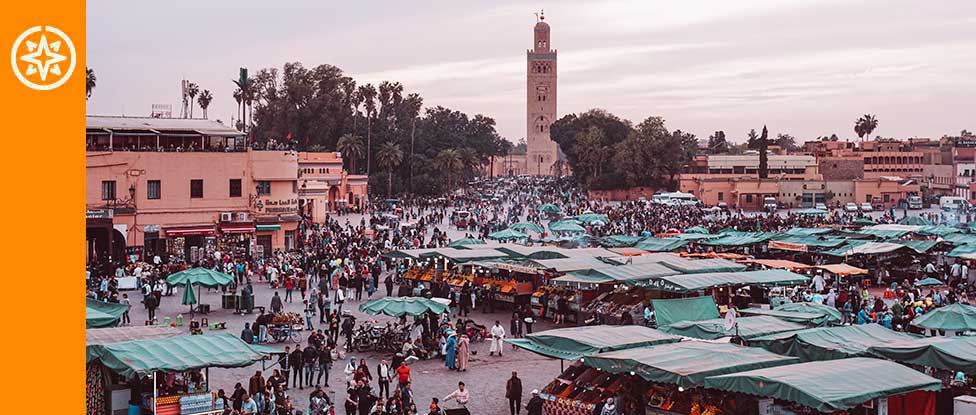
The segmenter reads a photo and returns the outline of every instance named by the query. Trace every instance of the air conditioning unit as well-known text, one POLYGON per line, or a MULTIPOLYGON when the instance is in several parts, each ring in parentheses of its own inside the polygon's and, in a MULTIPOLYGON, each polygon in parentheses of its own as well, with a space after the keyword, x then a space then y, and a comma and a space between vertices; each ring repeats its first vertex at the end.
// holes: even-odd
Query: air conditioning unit
POLYGON ((237 216, 237 221, 240 222, 245 222, 248 220, 248 216, 247 212, 239 212, 235 215, 237 216))
POLYGON ((221 213, 220 216, 220 221, 223 222, 229 222, 233 221, 233 213, 227 212, 225 213, 221 213))

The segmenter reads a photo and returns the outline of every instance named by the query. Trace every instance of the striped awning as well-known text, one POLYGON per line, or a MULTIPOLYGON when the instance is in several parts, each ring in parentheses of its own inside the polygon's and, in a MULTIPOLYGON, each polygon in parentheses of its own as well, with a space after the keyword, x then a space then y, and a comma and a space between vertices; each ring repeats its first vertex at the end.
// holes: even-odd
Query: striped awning
POLYGON ((188 225, 165 227, 163 228, 167 237, 201 236, 213 236, 216 232, 216 227, 212 224, 201 224, 197 225, 188 225))
POLYGON ((255 233, 255 226, 251 223, 227 223, 220 226, 222 233, 228 234, 251 233, 255 233))

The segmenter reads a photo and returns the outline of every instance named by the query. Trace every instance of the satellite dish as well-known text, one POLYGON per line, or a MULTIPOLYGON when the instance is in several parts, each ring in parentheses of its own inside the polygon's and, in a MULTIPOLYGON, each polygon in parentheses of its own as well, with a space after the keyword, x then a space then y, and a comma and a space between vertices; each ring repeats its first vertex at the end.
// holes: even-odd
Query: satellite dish
POLYGON ((730 331, 735 328, 737 324, 736 319, 736 313, 733 308, 729 308, 725 315, 724 322, 724 327, 725 331, 730 331))

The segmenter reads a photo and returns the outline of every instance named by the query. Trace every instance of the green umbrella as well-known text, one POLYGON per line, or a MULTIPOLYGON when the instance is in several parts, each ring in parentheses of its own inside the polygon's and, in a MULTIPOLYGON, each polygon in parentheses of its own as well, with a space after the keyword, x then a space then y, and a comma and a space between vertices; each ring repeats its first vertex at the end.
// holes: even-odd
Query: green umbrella
POLYGON ((556 222, 550 222, 548 226, 551 231, 556 232, 581 233, 585 232, 585 228, 577 224, 570 221, 560 221, 556 222))
POLYGON ((916 287, 939 286, 945 285, 945 283, 935 278, 929 277, 918 281, 914 284, 916 287))
POLYGON ((589 225, 593 225, 598 223, 604 225, 610 222, 609 218, 605 215, 592 213, 593 214, 583 214, 576 217, 575 219, 582 223, 589 225))
POLYGON ((959 331, 976 330, 976 307, 957 303, 942 307, 915 318, 912 322, 912 324, 923 328, 935 330, 946 330, 959 331))
POLYGON ((470 238, 464 238, 452 242, 448 244, 448 247, 457 248, 462 247, 468 245, 480 245, 487 244, 483 241, 478 239, 470 238))
POLYGON ((710 234, 709 230, 701 226, 695 226, 684 230, 685 233, 704 234, 710 234))
POLYGON ((561 208, 555 205, 550 203, 546 203, 538 207, 537 210, 541 211, 541 212, 549 214, 553 214, 562 212, 561 208))
POLYGON ((519 240, 528 239, 529 236, 516 230, 510 229, 511 228, 492 233, 488 235, 488 239, 497 240, 519 240))
POLYGON ((930 221, 930 220, 923 218, 919 216, 905 216, 896 223, 903 225, 930 226, 935 224, 930 221))
POLYGON ((406 315, 417 316, 429 312, 440 314, 448 311, 448 306, 436 301, 421 297, 385 297, 359 305, 359 310, 372 315, 382 314, 395 317, 406 315))
POLYGON ((192 306, 198 303, 197 295, 192 289, 192 284, 187 284, 182 297, 182 304, 191 306, 192 310, 192 306))
POLYGON ((512 229, 523 233, 527 232, 544 233, 544 228, 540 225, 535 223, 529 222, 519 222, 509 227, 512 229))
POLYGON ((191 284, 205 286, 209 288, 231 284, 234 280, 234 276, 202 267, 197 267, 172 274, 166 278, 167 284, 175 286, 191 284))

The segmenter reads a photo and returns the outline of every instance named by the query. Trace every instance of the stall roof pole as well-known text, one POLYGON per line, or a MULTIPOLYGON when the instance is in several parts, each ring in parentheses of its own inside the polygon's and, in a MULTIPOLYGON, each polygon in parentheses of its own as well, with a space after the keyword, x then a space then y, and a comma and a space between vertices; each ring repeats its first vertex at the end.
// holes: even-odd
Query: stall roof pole
POLYGON ((158 397, 157 386, 157 373, 155 370, 153 373, 153 391, 152 414, 156 415, 157 411, 157 401, 158 397))

